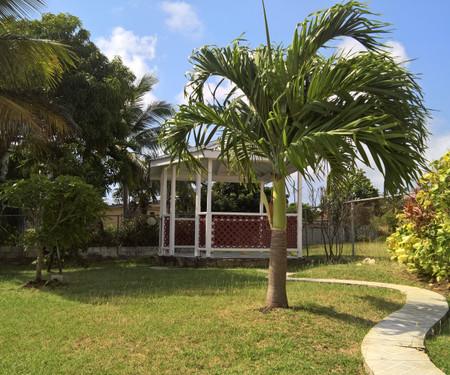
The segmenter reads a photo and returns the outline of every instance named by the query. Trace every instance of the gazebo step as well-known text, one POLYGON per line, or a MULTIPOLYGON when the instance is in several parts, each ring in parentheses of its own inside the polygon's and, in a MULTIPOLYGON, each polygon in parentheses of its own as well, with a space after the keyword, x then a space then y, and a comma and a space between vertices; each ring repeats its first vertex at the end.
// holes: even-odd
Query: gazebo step
MULTIPOLYGON (((178 267, 189 268, 203 268, 207 267, 220 268, 268 268, 269 264, 269 258, 268 254, 251 254, 247 255, 228 253, 218 253, 209 258, 203 257, 197 257, 185 254, 173 256, 167 256, 159 255, 157 258, 157 264, 160 266, 178 267)), ((292 257, 288 257, 288 265, 302 265, 307 264, 311 261, 305 258, 292 257)))

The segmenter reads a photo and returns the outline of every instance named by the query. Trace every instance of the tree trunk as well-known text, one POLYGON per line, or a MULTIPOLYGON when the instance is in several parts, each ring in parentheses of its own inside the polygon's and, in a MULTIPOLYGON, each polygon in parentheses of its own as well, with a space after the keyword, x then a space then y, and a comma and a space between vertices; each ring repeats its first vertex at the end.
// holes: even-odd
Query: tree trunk
POLYGON ((43 246, 39 246, 39 252, 36 265, 36 276, 35 280, 37 281, 41 281, 42 279, 42 269, 44 252, 44 248, 43 246))
POLYGON ((54 255, 55 251, 53 247, 52 249, 49 260, 47 267, 47 272, 49 272, 50 274, 52 266, 54 258, 54 255))
POLYGON ((286 291, 286 279, 287 261, 286 238, 286 231, 282 230, 272 230, 271 235, 271 242, 269 266, 269 279, 266 303, 266 308, 288 307, 288 303, 286 291))
POLYGON ((129 195, 128 186, 125 184, 122 185, 123 195, 123 217, 126 218, 127 218, 128 214, 128 203, 129 195))
POLYGON ((273 210, 271 240, 269 267, 269 279, 266 303, 266 308, 288 307, 288 303, 286 291, 287 252, 286 235, 286 206, 285 179, 282 177, 277 177, 274 179, 273 192, 273 210))
POLYGON ((58 264, 59 274, 62 274, 62 264, 61 255, 59 250, 59 246, 57 245, 56 244, 56 249, 58 261, 58 264))

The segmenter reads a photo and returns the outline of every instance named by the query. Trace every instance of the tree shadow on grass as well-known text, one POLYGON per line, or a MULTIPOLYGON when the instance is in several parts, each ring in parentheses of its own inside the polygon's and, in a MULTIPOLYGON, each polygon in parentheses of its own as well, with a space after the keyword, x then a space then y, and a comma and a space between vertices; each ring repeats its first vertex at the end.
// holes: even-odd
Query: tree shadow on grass
POLYGON ((390 311, 394 312, 400 309, 404 306, 404 303, 392 301, 389 301, 380 297, 379 297, 367 295, 365 296, 361 296, 359 297, 360 299, 368 302, 375 308, 379 310, 383 310, 390 311))
MULTIPOLYGON (((156 298, 173 295, 192 296, 214 296, 220 294, 232 293, 232 289, 258 288, 263 287, 267 284, 266 275, 251 271, 242 272, 234 270, 218 269, 188 269, 184 268, 152 269, 148 267, 125 262, 102 262, 85 269, 68 269, 63 272, 65 280, 60 287, 42 288, 41 291, 57 294, 64 298, 85 303, 93 303, 97 304, 117 297, 156 298)), ((0 276, 0 280, 9 281, 19 287, 35 276, 25 267, 7 267, 4 274, 0 276)), ((51 274, 44 273, 44 278, 49 279, 51 274)))
POLYGON ((345 322, 345 323, 362 327, 372 327, 379 322, 368 319, 362 318, 349 313, 345 313, 336 311, 333 307, 329 306, 325 306, 314 303, 309 303, 302 306, 292 306, 291 309, 295 311, 305 311, 314 315, 320 315, 332 320, 345 322))

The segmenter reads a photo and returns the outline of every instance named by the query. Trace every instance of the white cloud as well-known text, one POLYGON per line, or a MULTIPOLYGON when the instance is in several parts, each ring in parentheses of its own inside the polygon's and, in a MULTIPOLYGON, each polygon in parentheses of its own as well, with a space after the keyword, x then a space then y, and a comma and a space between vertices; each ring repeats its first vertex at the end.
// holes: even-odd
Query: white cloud
MULTIPOLYGON (((406 67, 408 64, 408 57, 404 46, 400 42, 391 40, 386 42, 387 50, 397 63, 403 63, 406 67)), ((336 46, 345 54, 353 55, 361 52, 366 51, 366 48, 360 43, 354 39, 350 38, 345 38, 336 46)))
POLYGON ((157 38, 156 36, 145 36, 141 37, 134 34, 133 31, 126 30, 121 27, 116 27, 108 37, 102 37, 96 40, 96 44, 107 57, 111 59, 115 56, 120 56, 124 64, 130 68, 136 76, 138 78, 142 77, 144 74, 154 72, 156 67, 150 68, 147 62, 155 58, 157 38))
POLYGON ((172 2, 164 1, 161 5, 162 10, 170 16, 164 21, 171 31, 176 32, 180 32, 184 35, 194 37, 200 37, 203 33, 203 24, 199 19, 197 15, 190 4, 183 2, 172 2))
POLYGON ((186 96, 185 98, 184 91, 184 89, 183 88, 175 97, 175 103, 179 105, 188 104, 188 100, 186 96))
MULTIPOLYGON (((217 89, 216 87, 220 80, 218 77, 214 77, 211 82, 207 82, 204 88, 203 93, 205 102, 212 103, 214 102, 213 91, 215 90, 215 99, 222 103, 225 99, 230 91, 231 91, 233 86, 231 82, 227 80, 221 83, 221 84, 217 89)), ((182 104, 188 104, 188 98, 184 96, 184 89, 178 94, 176 96, 176 103, 181 105, 182 104)), ((242 95, 242 91, 238 90, 232 97, 235 98, 240 95, 242 95)), ((187 94, 189 95, 193 91, 189 88, 187 94)))
POLYGON ((121 14, 125 9, 125 7, 123 6, 117 6, 119 7, 114 7, 111 9, 111 13, 115 15, 121 14))
POLYGON ((146 93, 143 97, 143 101, 146 105, 158 100, 156 96, 154 96, 152 92, 148 92, 150 93, 146 93))
POLYGON ((450 127, 448 123, 444 120, 439 118, 433 118, 430 123, 428 127, 432 134, 429 138, 428 143, 428 148, 425 154, 427 160, 431 163, 432 161, 440 159, 447 151, 450 151, 450 127))
POLYGON ((348 54, 352 55, 357 53, 360 52, 366 51, 365 47, 360 43, 354 39, 345 37, 338 45, 337 48, 340 49, 343 54, 348 54))
POLYGON ((389 51, 391 55, 397 63, 402 63, 406 66, 408 64, 407 60, 409 60, 408 56, 407 56, 405 48, 400 42, 394 41, 390 41, 386 42, 386 44, 389 48, 388 51, 389 51))

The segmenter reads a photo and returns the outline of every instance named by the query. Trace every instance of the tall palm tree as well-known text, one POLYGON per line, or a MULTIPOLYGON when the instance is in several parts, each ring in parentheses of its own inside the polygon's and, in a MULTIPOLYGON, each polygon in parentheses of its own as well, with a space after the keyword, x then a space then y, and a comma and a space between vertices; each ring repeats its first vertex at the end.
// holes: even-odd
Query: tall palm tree
POLYGON ((273 210, 269 219, 272 231, 269 272, 269 282, 266 303, 268 308, 288 306, 286 291, 286 217, 285 182, 291 164, 307 179, 311 179, 311 170, 317 172, 327 167, 330 171, 328 180, 336 184, 340 182, 348 169, 360 160, 367 165, 374 164, 385 176, 385 191, 395 191, 411 184, 418 176, 418 168, 424 165, 423 155, 427 133, 425 124, 428 112, 423 102, 421 90, 413 75, 395 62, 385 51, 376 34, 386 33, 387 24, 368 18, 374 16, 364 4, 352 1, 313 14, 295 28, 292 44, 287 47, 271 44, 263 2, 267 39, 267 44, 251 49, 239 39, 226 47, 203 46, 190 57, 193 66, 186 92, 190 92, 188 105, 181 106, 174 118, 167 122, 161 136, 167 150, 173 157, 185 161, 192 171, 201 167, 189 148, 189 140, 201 147, 217 136, 220 143, 222 160, 245 181, 254 181, 256 177, 252 167, 252 159, 265 158, 272 163, 273 189, 273 210), (335 51, 329 58, 318 51, 338 37, 350 37, 361 43, 368 51, 354 55, 345 55, 335 51), (217 98, 210 104, 205 102, 203 92, 210 78, 215 76, 221 79, 217 86, 228 79, 233 85, 224 101, 217 98))
POLYGON ((3 143, 11 142, 31 131, 46 132, 63 131, 68 129, 67 125, 76 126, 62 108, 43 98, 38 92, 56 84, 67 67, 72 66, 75 56, 64 46, 58 43, 42 40, 31 39, 10 33, 8 26, 9 17, 16 18, 25 17, 29 12, 39 10, 45 2, 41 0, 0 0, 0 133, 3 143))
POLYGON ((158 139, 160 132, 161 124, 165 119, 173 114, 173 110, 172 105, 162 101, 154 101, 149 104, 145 105, 144 100, 144 96, 152 90, 157 81, 156 77, 149 75, 144 75, 137 83, 134 88, 134 95, 128 104, 125 112, 123 116, 124 120, 127 124, 128 133, 124 138, 123 142, 116 144, 114 148, 110 150, 110 154, 120 165, 118 172, 118 181, 121 185, 122 190, 123 208, 123 214, 127 217, 128 211, 129 189, 130 185, 141 185, 150 184, 148 168, 149 168, 149 161, 155 154, 158 148, 158 139))

